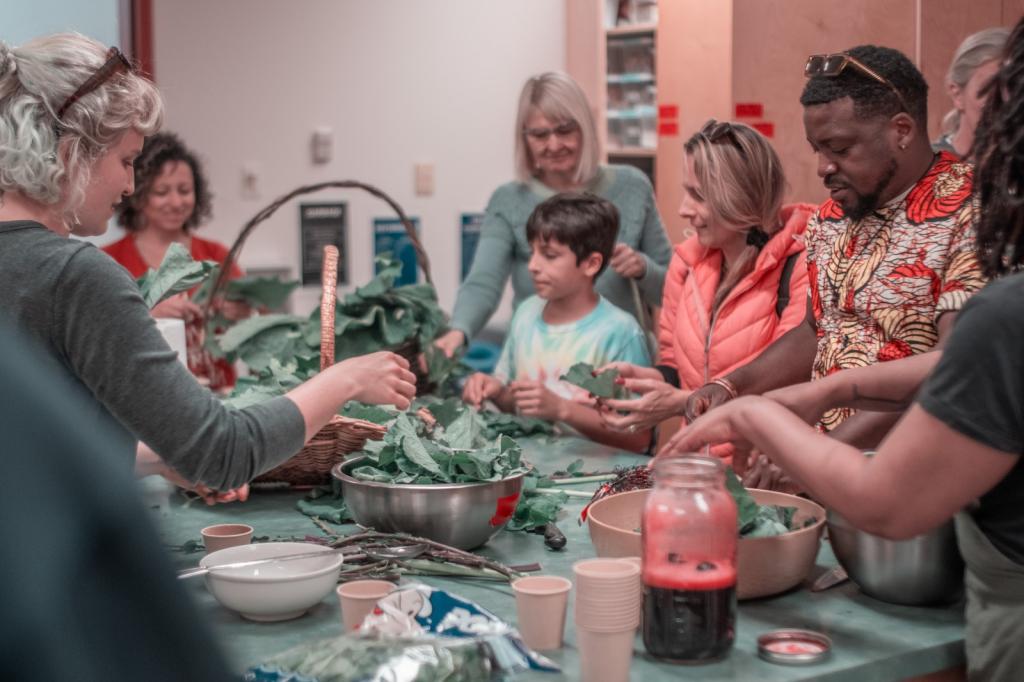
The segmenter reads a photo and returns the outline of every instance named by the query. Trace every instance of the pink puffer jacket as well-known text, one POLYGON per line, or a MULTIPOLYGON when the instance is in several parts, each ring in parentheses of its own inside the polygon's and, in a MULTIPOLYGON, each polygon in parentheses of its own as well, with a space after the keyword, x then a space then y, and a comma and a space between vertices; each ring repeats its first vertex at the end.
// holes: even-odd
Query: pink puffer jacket
POLYGON ((665 280, 659 335, 659 363, 677 368, 682 390, 694 390, 711 380, 723 376, 754 359, 770 344, 804 320, 807 303, 808 278, 802 237, 808 220, 817 207, 807 204, 792 204, 782 208, 783 228, 771 238, 759 254, 753 270, 733 288, 717 311, 712 315, 712 302, 720 279, 721 251, 702 248, 695 235, 676 246, 665 280), (792 269, 789 287, 791 298, 780 319, 776 312, 780 279, 787 256, 799 253, 792 269))

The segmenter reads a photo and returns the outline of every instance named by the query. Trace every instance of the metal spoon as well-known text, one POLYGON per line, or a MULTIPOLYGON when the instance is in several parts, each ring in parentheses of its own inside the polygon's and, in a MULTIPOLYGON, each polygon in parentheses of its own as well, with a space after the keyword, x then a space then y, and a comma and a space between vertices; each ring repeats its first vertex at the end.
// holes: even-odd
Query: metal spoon
POLYGON ((371 558, 384 561, 393 560, 407 560, 416 558, 425 553, 428 549, 428 545, 420 543, 410 545, 389 547, 373 548, 374 549, 366 548, 362 551, 371 558))

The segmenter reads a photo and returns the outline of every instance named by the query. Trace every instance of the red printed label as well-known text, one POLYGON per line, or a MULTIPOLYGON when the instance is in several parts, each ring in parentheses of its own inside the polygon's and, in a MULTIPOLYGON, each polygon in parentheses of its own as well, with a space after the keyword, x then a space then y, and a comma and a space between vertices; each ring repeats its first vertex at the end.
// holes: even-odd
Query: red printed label
POLYGON ((512 516, 515 510, 520 494, 515 494, 499 498, 497 502, 495 512, 489 522, 492 527, 497 527, 502 525, 508 521, 512 516))
POLYGON ((658 110, 658 117, 662 119, 673 119, 678 118, 679 109, 678 105, 670 104, 665 105, 659 105, 658 110))
POLYGON ((737 103, 735 106, 735 114, 737 118, 759 118, 763 116, 763 104, 759 103, 737 103))
POLYGON ((767 122, 760 122, 752 124, 753 128, 768 138, 774 138, 774 124, 767 122))
POLYGON ((678 136, 678 123, 674 121, 659 121, 658 128, 658 134, 661 136, 678 136))

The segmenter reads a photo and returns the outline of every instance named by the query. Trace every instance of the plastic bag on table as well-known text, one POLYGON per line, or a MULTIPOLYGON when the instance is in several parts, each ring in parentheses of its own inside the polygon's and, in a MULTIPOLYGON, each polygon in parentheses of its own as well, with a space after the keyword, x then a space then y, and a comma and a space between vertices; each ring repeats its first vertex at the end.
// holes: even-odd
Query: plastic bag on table
POLYGON ((425 585, 413 584, 397 589, 380 600, 373 612, 366 617, 356 634, 300 645, 273 658, 246 673, 246 682, 415 682, 477 680, 502 680, 514 673, 530 670, 558 672, 559 668, 550 660, 530 650, 523 642, 514 628, 477 604, 425 585))

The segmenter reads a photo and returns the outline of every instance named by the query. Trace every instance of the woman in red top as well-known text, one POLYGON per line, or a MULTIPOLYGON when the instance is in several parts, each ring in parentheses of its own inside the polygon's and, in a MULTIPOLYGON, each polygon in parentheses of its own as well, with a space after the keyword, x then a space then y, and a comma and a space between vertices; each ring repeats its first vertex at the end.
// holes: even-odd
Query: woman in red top
MULTIPOLYGON (((747 125, 711 120, 685 143, 683 198, 679 213, 690 222, 694 234, 676 246, 666 277, 659 327, 659 356, 657 368, 643 368, 624 363, 613 363, 627 388, 642 395, 634 400, 606 400, 605 422, 609 427, 634 431, 659 425, 663 420, 684 414, 687 397, 694 390, 721 377, 760 354, 772 342, 804 320, 808 283, 802 236, 815 207, 804 204, 782 206, 785 181, 780 161, 767 139, 747 125)), ((730 461, 732 450, 726 447, 715 453, 730 461)))
MULTIPOLYGON (((199 160, 173 133, 160 133, 147 139, 135 165, 135 192, 118 206, 118 221, 130 234, 103 249, 137 278, 150 269, 159 267, 170 244, 177 242, 188 248, 193 259, 214 261, 222 265, 228 253, 226 246, 193 235, 194 229, 211 215, 211 195, 199 160)), ((235 381, 235 371, 227 361, 212 359, 203 346, 205 327, 200 308, 190 299, 193 292, 180 294, 162 302, 152 309, 153 317, 182 319, 185 323, 189 369, 199 378, 207 380, 211 389, 217 390, 231 387, 235 381)), ((221 300, 216 307, 229 320, 243 319, 252 313, 246 304, 221 300)), ((242 271, 233 264, 231 278, 242 277, 242 271)))

